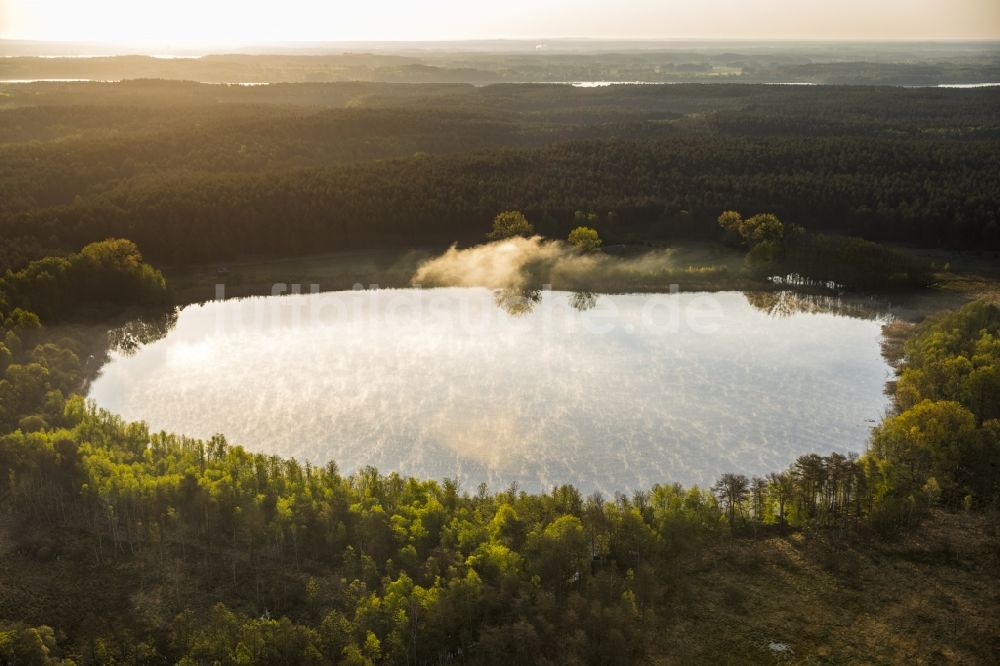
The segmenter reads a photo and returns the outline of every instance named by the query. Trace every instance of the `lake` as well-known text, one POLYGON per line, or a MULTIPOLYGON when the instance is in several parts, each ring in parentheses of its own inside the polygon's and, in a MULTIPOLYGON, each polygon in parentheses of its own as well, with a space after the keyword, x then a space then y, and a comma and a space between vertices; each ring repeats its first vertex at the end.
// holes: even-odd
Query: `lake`
POLYGON ((345 473, 367 465, 425 478, 458 478, 469 492, 483 481, 496 491, 513 482, 531 492, 570 482, 586 492, 627 492, 666 482, 709 484, 725 471, 760 474, 784 468, 802 453, 862 452, 871 426, 889 405, 882 389, 893 373, 880 354, 882 317, 828 298, 804 297, 787 292, 744 295, 739 292, 599 295, 584 293, 449 288, 347 291, 215 301, 183 307, 166 335, 145 344, 114 350, 88 393, 97 404, 130 420, 146 420, 150 427, 203 438, 218 433, 250 449, 323 464, 334 459, 345 473))

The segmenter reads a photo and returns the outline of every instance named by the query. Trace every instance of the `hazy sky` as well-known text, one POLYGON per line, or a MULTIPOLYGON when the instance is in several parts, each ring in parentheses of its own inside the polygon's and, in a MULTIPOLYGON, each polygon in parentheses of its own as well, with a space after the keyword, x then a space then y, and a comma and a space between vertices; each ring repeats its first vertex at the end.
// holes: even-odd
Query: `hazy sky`
POLYGON ((864 39, 1000 39, 1000 0, 508 0, 486 3, 473 0, 423 0, 411 1, 359 0, 348 2, 337 0, 0 0, 0 38, 156 43, 240 43, 270 41, 401 40, 467 39, 505 37, 864 39))

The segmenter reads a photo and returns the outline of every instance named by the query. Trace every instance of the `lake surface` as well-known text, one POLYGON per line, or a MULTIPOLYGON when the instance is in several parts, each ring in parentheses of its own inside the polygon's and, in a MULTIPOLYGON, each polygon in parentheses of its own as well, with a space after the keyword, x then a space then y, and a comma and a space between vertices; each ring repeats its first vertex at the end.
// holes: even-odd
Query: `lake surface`
POLYGON ((452 288, 354 291, 215 301, 183 308, 164 337, 129 351, 114 351, 89 392, 97 404, 128 419, 146 420, 151 427, 199 437, 220 433, 250 449, 322 463, 334 459, 345 473, 367 465, 420 477, 459 478, 470 492, 483 480, 496 490, 514 481, 531 492, 570 482, 587 492, 628 492, 662 482, 711 483, 724 471, 761 474, 784 468, 799 454, 862 451, 871 426, 889 404, 882 391, 891 371, 879 353, 882 318, 854 318, 835 300, 818 301, 787 294, 704 293, 604 295, 452 288))

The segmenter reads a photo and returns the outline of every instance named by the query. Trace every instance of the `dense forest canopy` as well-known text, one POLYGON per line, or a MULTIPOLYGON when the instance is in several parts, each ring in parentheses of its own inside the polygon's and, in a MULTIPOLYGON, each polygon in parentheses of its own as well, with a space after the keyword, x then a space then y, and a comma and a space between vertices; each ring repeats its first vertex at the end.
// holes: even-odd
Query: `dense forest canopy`
POLYGON ((497 210, 521 209, 548 235, 564 237, 574 226, 573 213, 580 208, 615 213, 616 225, 597 230, 609 243, 715 236, 715 218, 722 209, 768 210, 805 229, 845 232, 866 238, 947 247, 1000 249, 1000 139, 999 90, 689 85, 588 89, 547 85, 452 86, 355 83, 241 87, 138 80, 121 84, 26 84, 5 86, 0 102, 0 266, 17 268, 48 251, 67 251, 112 235, 135 239, 151 258, 180 264, 250 253, 273 254, 393 245, 432 245, 478 239, 497 210))

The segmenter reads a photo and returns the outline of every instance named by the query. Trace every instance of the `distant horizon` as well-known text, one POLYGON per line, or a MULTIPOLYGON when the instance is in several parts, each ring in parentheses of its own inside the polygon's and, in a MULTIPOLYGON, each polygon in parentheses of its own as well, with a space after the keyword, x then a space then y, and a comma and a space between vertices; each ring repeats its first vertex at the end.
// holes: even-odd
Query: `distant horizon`
MULTIPOLYGON (((1000 37, 944 37, 940 38, 896 37, 717 37, 682 36, 647 37, 523 35, 518 36, 391 39, 299 39, 222 41, 197 43, 181 40, 164 40, 159 43, 171 43, 204 46, 236 44, 244 45, 373 43, 465 43, 546 41, 559 42, 635 42, 658 43, 680 42, 709 43, 857 43, 861 44, 880 43, 1000 43, 1000 37)), ((29 37, 10 37, 0 36, 0 42, 12 42, 119 45, 134 43, 126 40, 41 38, 29 37)))
POLYGON ((802 3, 797 0, 760 0, 752 4, 739 0, 718 0, 710 5, 690 0, 620 0, 614 4, 604 0, 510 0, 502 5, 473 6, 450 0, 427 0, 420 4, 379 0, 317 4, 308 0, 284 0, 280 4, 264 0, 174 0, 170 2, 133 3, 128 0, 94 0, 88 4, 69 0, 0 0, 0 39, 142 45, 165 44, 193 46, 286 43, 414 43, 493 40, 742 41, 842 42, 847 41, 991 41, 1000 39, 1000 4, 993 0, 884 0, 878 4, 863 0, 843 0, 835 5, 802 3))
POLYGON ((452 49, 467 47, 473 50, 485 50, 489 47, 518 47, 514 50, 541 53, 550 48, 554 51, 574 46, 609 47, 629 47, 641 50, 671 50, 681 47, 760 47, 764 46, 809 48, 836 45, 879 46, 979 46, 997 48, 1000 56, 1000 38, 913 39, 909 38, 821 38, 809 39, 753 37, 739 38, 705 37, 548 37, 529 36, 525 37, 495 37, 443 39, 360 39, 247 41, 194 43, 166 41, 151 43, 105 40, 10 38, 0 36, 0 56, 67 57, 73 55, 96 57, 139 55, 147 56, 185 54, 192 57, 224 54, 236 51, 261 55, 283 55, 292 53, 270 53, 266 49, 280 49, 305 55, 335 55, 347 49, 363 48, 375 50, 414 50, 439 48, 452 49), (42 53, 43 47, 55 47, 62 52, 42 53), (12 47, 26 52, 10 54, 5 52, 12 47), (325 53, 318 53, 324 49, 330 49, 325 53))

